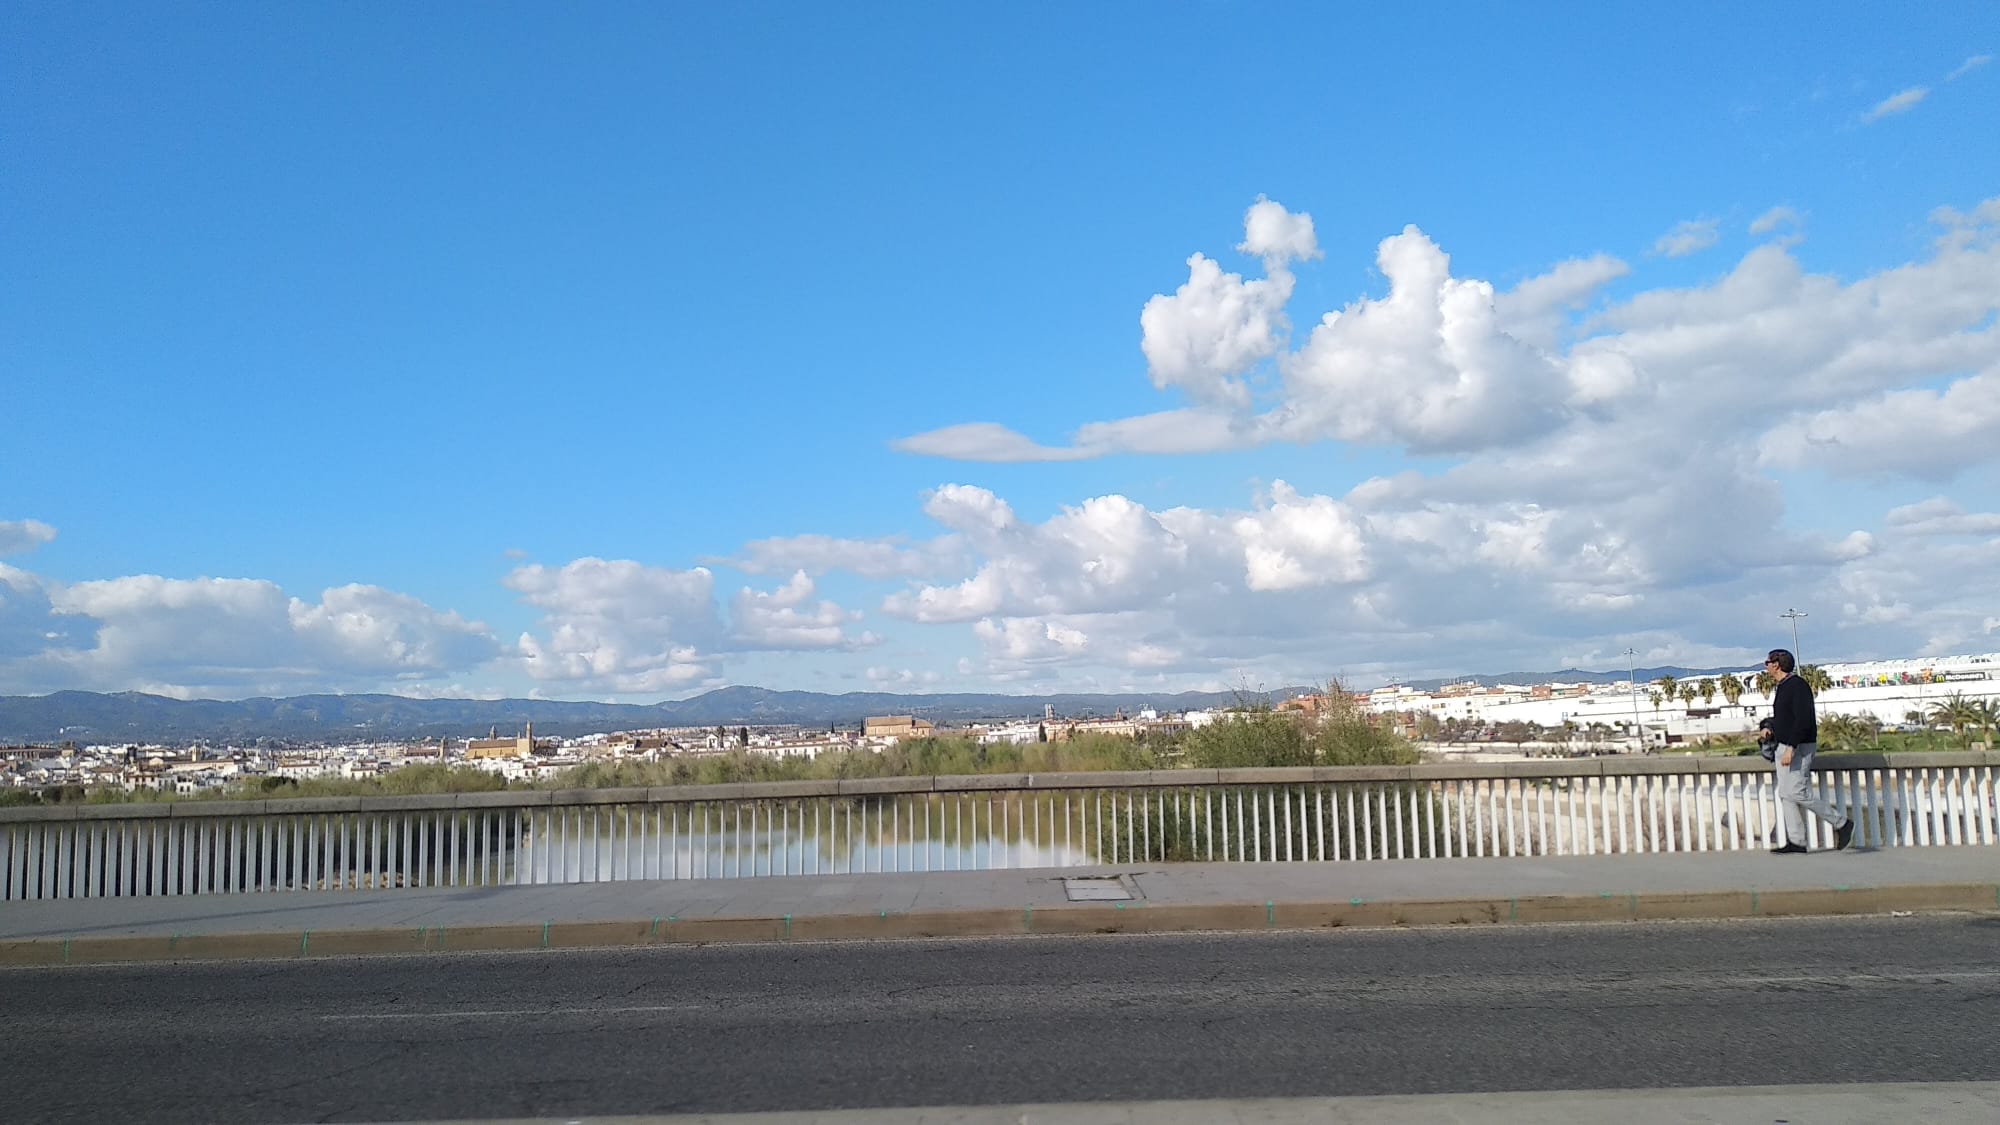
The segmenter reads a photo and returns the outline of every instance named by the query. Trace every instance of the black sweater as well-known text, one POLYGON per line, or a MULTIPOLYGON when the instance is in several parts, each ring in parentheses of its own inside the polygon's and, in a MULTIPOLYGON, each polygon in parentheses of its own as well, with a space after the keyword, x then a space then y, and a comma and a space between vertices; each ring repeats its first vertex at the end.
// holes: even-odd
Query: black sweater
POLYGON ((1817 727, 1814 700, 1811 688, 1800 676, 1793 674, 1785 677, 1776 687, 1773 699, 1773 722, 1776 741, 1785 745, 1796 746, 1817 742, 1817 727))

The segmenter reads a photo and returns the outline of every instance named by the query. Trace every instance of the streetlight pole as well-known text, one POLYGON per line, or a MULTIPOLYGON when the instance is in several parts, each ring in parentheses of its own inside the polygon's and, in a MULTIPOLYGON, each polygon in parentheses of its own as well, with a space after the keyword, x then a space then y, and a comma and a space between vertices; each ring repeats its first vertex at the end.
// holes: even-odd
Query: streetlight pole
POLYGON ((1623 653, 1628 656, 1628 682, 1634 719, 1633 728, 1636 741, 1640 750, 1644 748, 1643 730, 1640 724, 1640 713, 1636 688, 1636 676, 1635 663, 1636 651, 1628 646, 1623 653))
POLYGON ((1788 608, 1787 612, 1777 615, 1782 619, 1790 619, 1794 636, 1794 647, 1792 651, 1796 663, 1802 663, 1799 659, 1799 641, 1797 621, 1802 618, 1809 617, 1807 613, 1799 611, 1793 608, 1788 608))

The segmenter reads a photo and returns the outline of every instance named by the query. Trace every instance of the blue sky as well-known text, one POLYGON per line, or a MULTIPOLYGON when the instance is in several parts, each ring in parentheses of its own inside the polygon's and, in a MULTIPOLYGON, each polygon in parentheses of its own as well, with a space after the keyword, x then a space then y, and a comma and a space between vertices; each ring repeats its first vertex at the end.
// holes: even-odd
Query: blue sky
POLYGON ((1807 660, 2000 649, 2000 144, 2000 10, 1989 4, 1690 6, 1652 13, 1458 4, 1387 16, 1320 5, 408 6, 153 6, 125 11, 27 3, 0 13, 0 369, 11 449, 0 469, 0 693, 85 688, 228 697, 324 690, 653 700, 733 682, 818 690, 1114 690, 1352 681, 1523 668, 1743 661, 1776 641, 1788 605, 1809 611, 1807 660))

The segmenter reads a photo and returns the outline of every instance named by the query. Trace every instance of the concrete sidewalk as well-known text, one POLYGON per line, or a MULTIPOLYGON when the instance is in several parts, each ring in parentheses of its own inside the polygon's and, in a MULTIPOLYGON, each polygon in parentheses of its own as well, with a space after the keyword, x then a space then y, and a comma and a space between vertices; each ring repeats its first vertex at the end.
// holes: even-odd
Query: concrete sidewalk
POLYGON ((1114 867, 598 883, 546 886, 314 892, 162 898, 60 900, 0 903, 0 965, 218 958, 319 956, 452 950, 604 947, 684 942, 832 940, 956 936, 1588 921, 1939 911, 2000 912, 2000 847, 1868 849, 1778 857, 1761 852, 1329 863, 1140 864, 1114 867), (1081 892, 1108 897, 1073 902, 1081 892))
POLYGON ((1875 1125, 1896 1121, 1921 1121, 1938 1125, 1989 1125, 2000 1118, 2000 1082, 1964 1082, 1454 1094, 907 1108, 731 1114, 523 1119, 481 1122, 476 1125, 1088 1125, 1461 1125, 1593 1125, 1614 1120, 1624 1125, 1685 1125, 1714 1122, 1790 1122, 1808 1125, 1875 1125))

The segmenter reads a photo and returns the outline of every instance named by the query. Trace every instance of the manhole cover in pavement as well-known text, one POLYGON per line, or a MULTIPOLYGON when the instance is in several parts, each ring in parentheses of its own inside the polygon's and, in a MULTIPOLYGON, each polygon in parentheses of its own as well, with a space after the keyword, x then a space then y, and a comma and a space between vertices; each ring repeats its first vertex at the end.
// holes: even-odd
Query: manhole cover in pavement
POLYGON ((1134 897, 1119 878, 1113 877, 1075 877, 1062 879, 1068 901, 1130 901, 1134 897))

